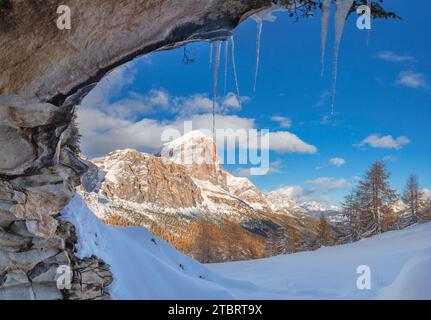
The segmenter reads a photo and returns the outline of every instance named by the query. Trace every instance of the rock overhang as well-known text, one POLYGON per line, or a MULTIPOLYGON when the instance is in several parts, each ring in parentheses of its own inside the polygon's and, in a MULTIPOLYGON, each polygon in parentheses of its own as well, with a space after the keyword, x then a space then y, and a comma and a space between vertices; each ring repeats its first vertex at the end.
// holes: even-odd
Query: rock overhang
POLYGON ((66 103, 77 104, 103 76, 116 67, 142 55, 156 51, 172 49, 193 41, 209 41, 225 39, 239 23, 258 10, 271 6, 275 2, 288 5, 292 0, 273 1, 269 0, 182 0, 145 0, 124 2, 100 0, 89 1, 71 0, 65 5, 71 6, 71 30, 61 30, 56 27, 57 9, 61 3, 57 0, 34 1, 26 2, 10 0, 0 2, 0 44, 2 48, 0 52, 0 95, 16 95, 60 106, 66 103))

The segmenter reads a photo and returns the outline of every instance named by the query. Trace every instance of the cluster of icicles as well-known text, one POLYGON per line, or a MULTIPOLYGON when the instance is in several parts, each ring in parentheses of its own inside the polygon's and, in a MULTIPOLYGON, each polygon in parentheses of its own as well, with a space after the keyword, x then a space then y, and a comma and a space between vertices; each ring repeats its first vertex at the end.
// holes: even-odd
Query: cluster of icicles
MULTIPOLYGON (((330 102, 332 116, 334 113, 334 109, 338 67, 339 53, 341 41, 346 19, 354 0, 335 0, 336 5, 335 12, 335 34, 333 54, 331 95, 330 102)), ((217 41, 214 43, 210 43, 210 47, 209 68, 211 69, 214 63, 213 87, 212 126, 214 145, 216 145, 216 115, 217 97, 219 73, 221 59, 222 41, 217 41), (213 52, 215 46, 215 53, 213 52)), ((271 7, 261 11, 253 15, 252 18, 257 23, 256 54, 256 64, 255 68, 253 90, 256 91, 260 60, 261 39, 263 28, 263 21, 273 22, 277 18, 271 14, 277 11, 289 11, 287 9, 274 5, 271 7)), ((237 98, 239 106, 241 106, 241 99, 235 60, 235 42, 233 34, 224 41, 224 56, 224 94, 226 94, 228 72, 229 50, 229 41, 230 43, 232 67, 233 71, 237 98)), ((331 10, 332 0, 322 0, 322 10, 321 33, 322 46, 321 59, 321 74, 323 78, 325 63, 325 52, 328 32, 329 18, 331 10)), ((216 152, 214 148, 213 153, 214 163, 216 159, 216 152)))
MULTIPOLYGON (((339 53, 341 41, 346 19, 354 0, 335 0, 336 7, 335 10, 335 34, 333 54, 331 98, 330 100, 331 110, 331 114, 334 114, 334 105, 335 101, 339 53)), ((271 14, 277 11, 286 11, 291 10, 274 5, 271 7, 263 10, 253 15, 252 19, 256 21, 257 27, 256 52, 256 65, 255 69, 253 90, 256 91, 257 80, 259 71, 260 57, 261 39, 264 21, 274 22, 277 18, 271 14)), ((213 92, 213 134, 215 139, 215 120, 217 100, 218 81, 220 65, 222 45, 222 41, 217 41, 210 44, 210 59, 209 66, 211 70, 214 63, 213 92)), ((225 54, 224 61, 224 92, 226 93, 228 71, 229 51, 229 41, 230 43, 232 65, 238 102, 241 105, 241 101, 237 71, 235 61, 235 44, 234 37, 231 36, 224 41, 225 54)), ((325 63, 325 52, 328 32, 329 18, 331 10, 332 0, 322 0, 322 10, 321 33, 322 46, 321 59, 322 66, 321 73, 323 77, 325 63)))

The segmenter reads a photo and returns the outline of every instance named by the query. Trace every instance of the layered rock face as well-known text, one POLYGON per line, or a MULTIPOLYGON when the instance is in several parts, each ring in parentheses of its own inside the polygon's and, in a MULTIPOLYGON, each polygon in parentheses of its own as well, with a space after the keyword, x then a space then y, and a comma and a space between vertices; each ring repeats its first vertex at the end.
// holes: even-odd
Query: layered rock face
POLYGON ((196 207, 203 202, 198 189, 184 167, 173 163, 165 163, 161 158, 148 154, 140 153, 135 150, 126 150, 119 152, 112 152, 102 159, 94 161, 85 179, 95 182, 92 189, 86 184, 83 186, 89 191, 101 191, 101 194, 111 199, 120 199, 139 204, 149 203, 159 207, 184 208, 196 207), (94 176, 88 179, 88 174, 92 174, 94 176))
MULTIPOLYGON (((73 108, 60 108, 47 104, 38 103, 14 96, 12 97, 0 97, 0 144, 1 148, 0 161, 0 299, 60 299, 64 297, 57 285, 59 266, 75 269, 74 278, 79 277, 83 262, 74 258, 73 251, 67 250, 66 243, 71 241, 65 232, 61 232, 65 225, 56 218, 60 211, 70 201, 80 180, 87 167, 85 163, 78 159, 64 142, 69 139, 73 108)), ((86 295, 87 288, 74 288, 68 296, 86 295)), ((94 272, 98 273, 98 268, 93 268, 94 272)))

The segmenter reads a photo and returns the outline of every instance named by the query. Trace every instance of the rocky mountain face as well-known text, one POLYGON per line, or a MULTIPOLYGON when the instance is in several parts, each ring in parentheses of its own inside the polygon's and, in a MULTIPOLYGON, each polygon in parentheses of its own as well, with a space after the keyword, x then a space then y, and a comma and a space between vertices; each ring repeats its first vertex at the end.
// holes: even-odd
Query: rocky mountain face
POLYGON ((214 233, 214 238, 210 245, 213 253, 210 261, 222 261, 261 257, 289 251, 295 251, 318 248, 318 220, 305 214, 304 210, 297 211, 281 205, 274 200, 274 194, 267 195, 261 192, 248 178, 236 177, 224 170, 221 161, 214 153, 214 144, 212 140, 199 131, 193 131, 165 145, 159 156, 142 153, 135 150, 125 150, 112 152, 100 159, 94 161, 84 178, 84 183, 80 191, 90 207, 103 220, 111 224, 126 225, 142 225, 169 241, 179 249, 204 261, 201 254, 206 248, 199 237, 214 233), (239 239, 234 240, 239 246, 233 254, 223 240, 232 237, 232 229, 236 230, 239 239), (247 248, 246 242, 254 243, 255 249, 247 248))

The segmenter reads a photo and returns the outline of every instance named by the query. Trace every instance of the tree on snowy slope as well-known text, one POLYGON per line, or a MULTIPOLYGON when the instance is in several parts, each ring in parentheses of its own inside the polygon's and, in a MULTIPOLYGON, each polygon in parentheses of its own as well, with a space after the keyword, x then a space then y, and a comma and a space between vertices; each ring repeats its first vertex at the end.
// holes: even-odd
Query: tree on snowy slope
POLYGON ((359 201, 357 201, 357 193, 354 189, 350 194, 346 196, 344 202, 342 206, 344 215, 346 217, 349 231, 350 237, 349 236, 351 242, 357 241, 361 238, 359 230, 360 230, 359 224, 360 210, 359 205, 359 201))
POLYGON ((421 190, 418 177, 414 175, 410 175, 407 182, 402 198, 403 201, 406 206, 409 213, 409 219, 411 223, 415 223, 419 221, 421 212, 425 211, 426 201, 425 193, 421 190))
POLYGON ((384 209, 383 219, 382 226, 382 232, 384 232, 394 230, 399 228, 399 220, 395 213, 393 208, 390 206, 386 206, 384 209))
POLYGON ((425 202, 424 209, 424 210, 420 217, 420 222, 422 222, 431 221, 431 198, 427 198, 425 202))
POLYGON ((330 231, 330 227, 328 222, 324 215, 322 214, 319 219, 319 228, 318 226, 319 234, 319 242, 321 246, 329 246, 333 245, 333 240, 330 231))
POLYGON ((288 226, 287 231, 287 252, 290 253, 295 253, 301 251, 300 246, 300 232, 296 227, 292 226, 288 226))
POLYGON ((398 198, 397 192, 389 187, 389 174, 383 162, 375 162, 367 172, 364 178, 359 182, 357 187, 352 194, 346 197, 345 209, 349 212, 353 235, 352 240, 359 240, 356 238, 362 238, 371 236, 382 232, 389 228, 388 223, 393 225, 395 217, 391 216, 393 213, 392 209, 398 198))

